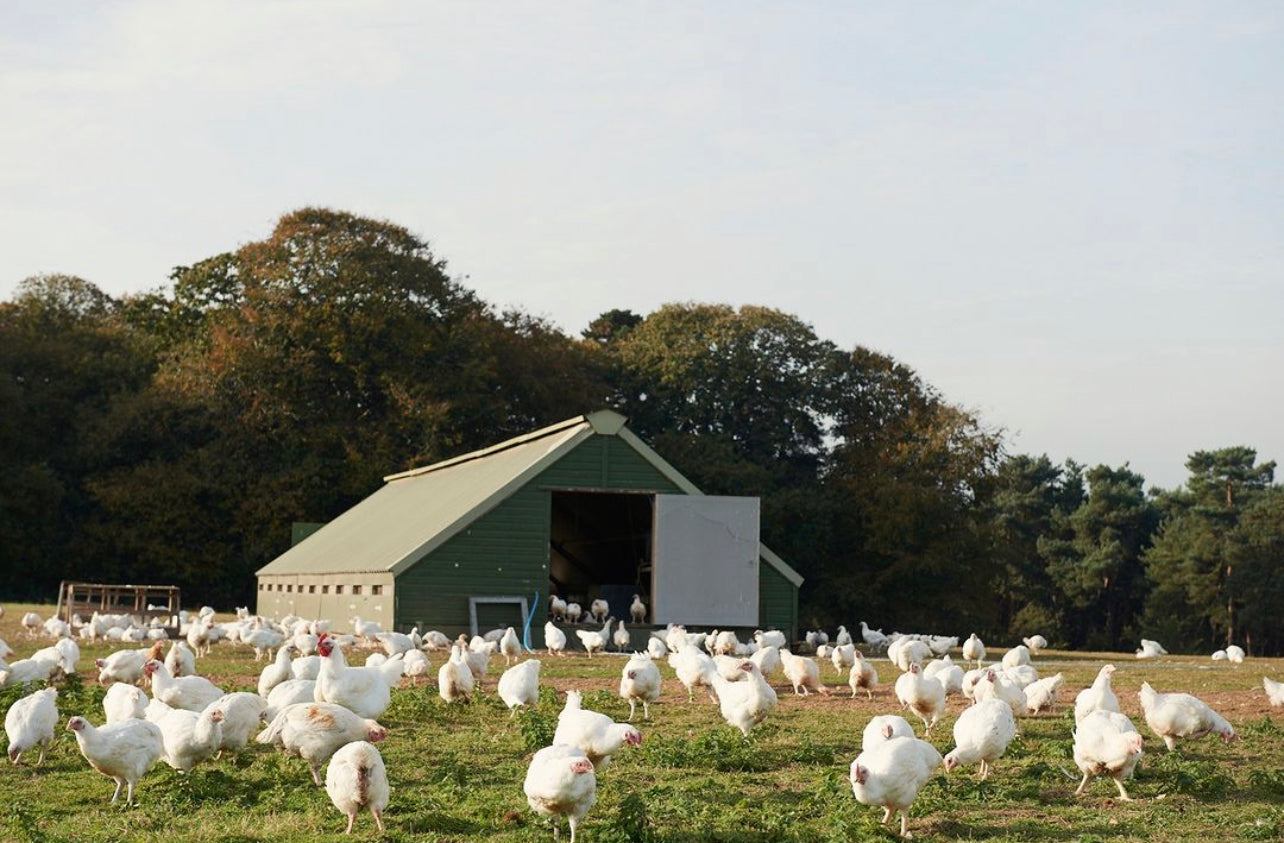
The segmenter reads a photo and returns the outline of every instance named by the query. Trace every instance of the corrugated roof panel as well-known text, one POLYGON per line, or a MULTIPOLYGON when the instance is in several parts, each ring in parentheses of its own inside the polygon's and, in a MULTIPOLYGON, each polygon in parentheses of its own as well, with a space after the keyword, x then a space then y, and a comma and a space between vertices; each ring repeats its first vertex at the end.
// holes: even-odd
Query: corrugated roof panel
POLYGON ((389 481, 383 487, 259 570, 258 574, 329 573, 398 570, 418 558, 507 496, 501 493, 521 487, 531 469, 537 469, 582 438, 592 435, 587 423, 557 429, 549 435, 509 447, 486 456, 419 474, 413 474, 389 481))

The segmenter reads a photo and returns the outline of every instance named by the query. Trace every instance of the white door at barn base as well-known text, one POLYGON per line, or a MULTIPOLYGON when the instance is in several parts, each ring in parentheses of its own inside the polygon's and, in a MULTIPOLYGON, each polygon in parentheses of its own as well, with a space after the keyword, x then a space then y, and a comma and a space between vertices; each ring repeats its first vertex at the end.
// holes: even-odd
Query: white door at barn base
POLYGON ((656 495, 653 528, 652 612, 655 624, 680 623, 698 626, 753 627, 758 624, 759 580, 759 534, 760 500, 755 497, 678 495, 656 495))

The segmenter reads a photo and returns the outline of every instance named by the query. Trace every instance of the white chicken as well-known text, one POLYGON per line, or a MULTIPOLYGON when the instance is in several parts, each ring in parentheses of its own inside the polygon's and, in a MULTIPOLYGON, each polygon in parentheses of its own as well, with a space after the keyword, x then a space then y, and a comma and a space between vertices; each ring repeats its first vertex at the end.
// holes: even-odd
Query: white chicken
POLYGON ((871 719, 864 729, 862 735, 862 751, 868 751, 877 744, 898 737, 916 737, 912 727, 901 715, 877 715, 871 719))
POLYGON ((979 668, 982 661, 985 657, 986 651, 982 641, 974 632, 964 643, 962 649, 962 655, 965 661, 974 662, 979 668))
POLYGON ((1009 649, 1003 656, 1001 660, 1002 667, 1009 668, 1031 664, 1030 650, 1023 644, 1009 649))
POLYGON ((290 705, 315 701, 316 680, 291 679, 281 683, 274 687, 265 700, 267 704, 262 716, 267 722, 271 722, 279 711, 290 705))
POLYGON ((550 595, 549 598, 550 603, 549 607, 548 616, 550 620, 554 618, 561 620, 565 619, 567 605, 566 601, 556 595, 550 595))
POLYGON ((1040 634, 1036 634, 1022 639, 1024 645, 1028 648, 1029 652, 1033 655, 1048 647, 1048 643, 1046 638, 1040 634))
POLYGON ((625 626, 625 622, 621 620, 618 625, 613 634, 613 639, 617 652, 623 652, 629 648, 631 644, 631 637, 625 626))
POLYGON ((600 623, 604 621, 610 613, 610 609, 608 601, 599 598, 592 601, 589 612, 594 621, 600 623))
POLYGON ((663 640, 654 636, 650 636, 647 640, 647 645, 646 650, 653 660, 657 660, 665 658, 668 654, 668 649, 663 640))
POLYGON ((42 628, 43 622, 39 614, 32 612, 27 612, 22 616, 21 623, 29 638, 35 638, 42 628))
POLYGON ((1271 706, 1284 706, 1284 684, 1263 676, 1263 686, 1271 706))
POLYGON ((339 748, 354 741, 364 740, 375 744, 386 737, 386 729, 373 719, 362 718, 341 705, 315 702, 291 705, 279 711, 273 720, 256 738, 258 743, 279 745, 288 753, 302 758, 308 763, 315 784, 321 786, 319 769, 339 748))
POLYGON ((871 650, 871 652, 875 652, 886 649, 889 643, 888 638, 880 629, 871 629, 865 621, 860 621, 861 632, 863 640, 871 650))
POLYGON ((370 621, 364 620, 358 615, 350 619, 350 624, 353 635, 364 640, 368 646, 374 646, 378 643, 376 636, 383 631, 381 624, 377 621, 370 621))
POLYGON ((992 763, 1002 756, 1016 734, 1016 723, 1010 707, 1002 701, 995 699, 986 699, 963 711, 952 728, 956 747, 945 756, 944 762, 947 772, 961 766, 980 762, 980 779, 985 780, 990 773, 992 763))
POLYGON ((1139 692, 1139 697, 1147 725, 1159 737, 1163 740, 1168 750, 1173 752, 1178 738, 1198 738, 1211 733, 1219 734, 1226 743, 1236 740, 1236 732, 1228 721, 1203 702, 1190 694, 1180 693, 1157 693, 1147 682, 1143 682, 1139 692))
POLYGON ((504 658, 506 667, 510 666, 522 656, 522 646, 513 627, 509 626, 505 630, 503 635, 499 642, 499 649, 500 653, 504 658))
POLYGON ((405 653, 403 658, 404 670, 404 675, 411 678, 417 686, 420 677, 429 676, 431 669, 431 664, 426 655, 420 650, 415 649, 405 653))
POLYGON ((771 677, 782 670, 782 663, 779 649, 774 645, 760 645, 758 649, 748 657, 758 666, 763 677, 771 677))
POLYGON ((638 594, 634 594, 630 606, 630 618, 633 623, 644 623, 647 612, 647 608, 638 594))
POLYGON ((530 806, 537 813, 553 817, 566 816, 570 826, 570 842, 574 843, 578 826, 596 801, 595 765, 583 751, 573 745, 555 744, 535 752, 524 781, 523 790, 530 806))
POLYGON ((58 691, 54 688, 47 688, 35 692, 16 701, 11 705, 5 717, 4 726, 8 741, 8 755, 12 764, 18 764, 22 754, 35 747, 40 747, 36 767, 43 763, 48 745, 54 739, 56 726, 59 718, 56 702, 58 691))
POLYGON ((1005 674, 990 667, 986 672, 982 680, 976 684, 973 690, 973 699, 978 703, 985 700, 994 699, 999 700, 1008 705, 1014 716, 1020 716, 1025 714, 1028 702, 1024 689, 1009 679, 1005 674))
POLYGON ((408 634, 394 631, 377 633, 374 637, 388 657, 406 653, 417 648, 414 639, 408 634))
POLYGON ((499 679, 497 691, 500 698, 510 710, 510 716, 515 715, 519 706, 533 706, 538 702, 539 692, 539 678, 541 663, 536 659, 529 659, 505 670, 499 679))
POLYGON ((1107 664, 1101 668, 1092 685, 1081 691, 1076 697, 1074 710, 1076 723, 1081 722, 1087 715, 1099 710, 1114 712, 1120 712, 1118 700, 1111 686, 1111 677, 1116 669, 1113 665, 1107 664))
POLYGON ((616 723, 606 715, 582 708, 582 693, 573 690, 567 692, 567 699, 559 718, 553 741, 554 744, 567 744, 577 747, 585 753, 596 769, 602 769, 610 763, 611 757, 625 746, 636 746, 642 743, 642 735, 637 729, 626 723, 616 723))
POLYGON ((1026 713, 1033 715, 1050 708, 1058 702, 1060 691, 1064 685, 1064 676, 1059 672, 1053 676, 1040 679, 1024 688, 1027 700, 1026 713))
POLYGON ((385 830, 382 816, 390 798, 390 789, 382 756, 373 744, 363 739, 346 744, 338 749, 331 758, 325 775, 325 787, 333 805, 349 819, 344 833, 351 833, 358 813, 364 808, 369 809, 380 832, 385 830))
MULTIPOLYGON (((494 641, 485 641, 474 637, 466 647, 461 647, 462 655, 466 660, 471 671, 476 685, 480 690, 481 680, 488 675, 489 659, 498 646, 498 639, 494 641)), ((459 640, 462 646, 463 640, 462 634, 459 640)))
POLYGON ((565 653, 567 638, 564 632, 554 625, 551 620, 545 623, 544 632, 545 645, 549 656, 554 655, 563 656, 565 653))
POLYGON ((179 677, 196 675, 195 656, 184 641, 175 641, 171 646, 164 663, 174 677, 179 677))
MULTIPOLYGON (((342 705, 362 718, 376 719, 386 711, 390 703, 390 684, 395 683, 396 679, 390 679, 391 674, 376 667, 349 667, 341 648, 336 645, 332 637, 326 635, 318 643, 318 652, 323 659, 315 688, 315 701, 342 705)), ((397 663, 395 667, 396 676, 400 678, 401 664, 397 663)))
POLYGON ((1132 801, 1123 784, 1123 779, 1130 777, 1143 753, 1143 739, 1129 719, 1117 711, 1098 709, 1087 714, 1077 724, 1074 733, 1073 757, 1084 777, 1075 792, 1075 796, 1082 795, 1091 778, 1105 774, 1115 780, 1121 801, 1132 801))
POLYGON ((706 668, 708 679, 718 699, 721 714, 728 724, 738 728, 746 738, 754 726, 760 724, 778 703, 777 695, 763 677, 757 665, 752 660, 744 659, 739 662, 738 669, 745 677, 736 681, 729 681, 717 671, 706 668))
POLYGON ((779 651, 783 671, 786 678, 792 685, 795 695, 808 696, 812 690, 825 694, 829 693, 827 688, 820 683, 819 668, 817 664, 813 659, 803 656, 797 656, 787 649, 779 651))
POLYGON ((850 633, 844 625, 839 625, 834 641, 835 647, 840 647, 854 643, 850 633))
POLYGON ((649 720, 649 703, 657 700, 661 692, 661 677, 658 669, 648 654, 635 652, 623 668, 619 688, 621 698, 628 700, 630 708, 629 722, 633 720, 637 702, 641 701, 644 708, 644 719, 649 720))
POLYGON ((223 690, 206 678, 198 676, 173 677, 163 663, 153 659, 144 664, 144 673, 152 679, 153 696, 171 707, 194 712, 200 712, 224 694, 223 690))
POLYGON ((257 693, 266 698, 274 687, 284 681, 294 678, 292 657, 293 645, 286 645, 279 649, 273 662, 263 667, 260 673, 257 685, 257 693))
POLYGON ((968 671, 964 674, 961 685, 961 692, 964 697, 972 701, 976 700, 975 690, 978 683, 983 681, 988 671, 988 668, 977 668, 968 671))
POLYGON ((583 613, 581 605, 577 602, 569 601, 565 605, 565 609, 564 616, 565 622, 572 624, 578 624, 583 613))
POLYGON ((240 640, 242 644, 250 645, 255 651, 255 662, 265 659, 271 660, 275 651, 285 643, 285 635, 275 629, 264 627, 246 632, 242 632, 240 640))
POLYGON ((692 701, 695 687, 702 686, 709 688, 712 697, 712 686, 706 675, 707 666, 713 666, 713 660, 696 646, 684 645, 681 649, 672 653, 668 657, 668 663, 674 670, 679 680, 688 691, 688 702, 692 701))
POLYGON ((122 790, 127 789, 126 804, 133 803, 136 785, 164 754, 162 731, 156 724, 143 720, 131 719, 95 728, 85 717, 78 716, 70 718, 67 727, 75 736, 81 753, 95 770, 115 780, 116 788, 110 803, 115 804, 122 790))
POLYGON ((908 812, 919 791, 941 763, 941 755, 931 744, 913 737, 897 737, 882 742, 863 752, 852 762, 849 778, 856 799, 863 804, 883 807, 885 812, 882 822, 887 825, 898 810, 901 814, 901 837, 908 839, 912 836, 908 830, 908 812))
POLYGON ((435 651, 448 649, 451 645, 450 639, 443 633, 437 630, 430 630, 422 635, 422 648, 429 651, 435 651))
POLYGON ((963 668, 953 662, 948 654, 930 662, 923 668, 923 675, 928 678, 934 678, 941 682, 945 689, 947 695, 961 693, 964 674, 963 668))
POLYGON ((1040 678, 1036 668, 1031 665, 1017 665, 1008 667, 1002 668, 1002 675, 1015 685, 1024 688, 1038 681, 1040 678))
POLYGON ((315 680, 319 675, 322 658, 317 655, 298 656, 290 661, 290 679, 310 679, 315 680))
POLYGON ((938 680, 923 677, 920 666, 912 664, 907 672, 898 677, 895 684, 895 693, 902 705, 917 714, 925 723, 925 734, 930 735, 932 727, 938 722, 946 708, 946 696, 944 686, 938 680))
POLYGON ((172 709, 156 722, 162 733, 164 749, 164 759, 169 766, 183 773, 188 773, 197 764, 212 757, 219 750, 222 739, 223 712, 215 706, 211 706, 199 714, 181 709, 172 709))
POLYGON ((600 631, 590 630, 575 630, 576 635, 579 639, 590 657, 596 652, 604 652, 610 640, 610 630, 613 619, 609 617, 605 621, 603 627, 600 631))
POLYGON ((458 644, 452 647, 450 658, 438 670, 438 692, 443 701, 451 703, 457 700, 467 700, 471 698, 475 682, 462 646, 458 644))
POLYGON ((129 719, 143 719, 149 702, 149 697, 143 690, 135 686, 124 683, 116 682, 109 687, 103 699, 103 705, 106 721, 109 724, 129 719))
POLYGON ((222 712, 221 738, 218 747, 219 754, 226 750, 235 752, 245 748, 253 734, 257 732, 261 726, 268 703, 266 699, 255 694, 247 692, 234 692, 225 695, 210 705, 206 710, 216 709, 222 712))
POLYGON ((932 654, 930 646, 922 641, 909 638, 899 638, 888 647, 888 658, 902 671, 908 671, 911 665, 921 666, 932 654))
POLYGON ((1241 664, 1244 662, 1246 655, 1245 651, 1237 645, 1229 645, 1226 649, 1227 660, 1233 664, 1241 664))
POLYGON ((845 644, 836 644, 831 654, 831 661, 836 671, 840 676, 851 669, 855 662, 855 648, 853 644, 849 643, 845 644))
POLYGON ((39 681, 49 681, 62 671, 59 662, 56 658, 47 657, 23 659, 7 664, 0 659, 0 687, 8 687, 26 684, 39 681))
POLYGON ((1135 651, 1135 657, 1138 659, 1156 660, 1169 652, 1157 642, 1152 640, 1142 639, 1140 641, 1141 647, 1135 651))
POLYGON ((856 696, 858 689, 865 689, 868 699, 872 699, 872 691, 878 684, 878 675, 874 665, 864 658, 862 654, 857 649, 848 677, 848 684, 851 690, 852 698, 856 696))

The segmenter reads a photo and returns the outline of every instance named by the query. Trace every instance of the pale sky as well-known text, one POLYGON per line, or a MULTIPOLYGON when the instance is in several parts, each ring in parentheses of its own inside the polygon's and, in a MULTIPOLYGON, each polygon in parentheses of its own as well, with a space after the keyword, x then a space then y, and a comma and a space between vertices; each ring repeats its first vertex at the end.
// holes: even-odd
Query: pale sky
POLYGON ((648 313, 667 301, 765 304, 799 316, 839 346, 872 346, 911 366, 947 397, 1007 431, 1009 451, 1132 467, 1157 486, 1181 484, 1189 452, 1243 443, 1264 459, 1284 460, 1284 11, 1279 2, 1003 3, 558 2, 548 3, 125 0, 90 3, 9 0, 0 8, 0 299, 10 299, 21 279, 40 272, 76 273, 114 295, 166 285, 170 270, 265 237, 281 213, 315 204, 391 220, 426 238, 455 275, 488 301, 545 316, 572 334, 613 306, 648 313))

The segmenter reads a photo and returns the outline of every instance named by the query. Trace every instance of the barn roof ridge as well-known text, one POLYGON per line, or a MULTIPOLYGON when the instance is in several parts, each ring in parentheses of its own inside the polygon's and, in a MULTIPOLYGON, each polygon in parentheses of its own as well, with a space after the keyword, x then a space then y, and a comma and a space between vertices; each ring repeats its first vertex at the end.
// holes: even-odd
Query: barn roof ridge
MULTIPOLYGON (((595 435, 616 436, 687 495, 701 495, 705 493, 626 427, 627 417, 610 410, 601 410, 569 419, 448 460, 385 476, 385 485, 258 570, 256 574, 283 575, 306 573, 389 572, 396 576, 412 566, 494 508, 583 441, 595 435), (451 469, 452 485, 450 495, 424 495, 415 488, 422 484, 405 481, 420 480, 435 485, 445 482, 432 476, 451 469), (399 543, 391 524, 418 523, 414 536, 399 543), (325 539, 331 539, 331 552, 319 552, 325 539), (364 529, 377 537, 366 542, 364 529), (338 531, 330 528, 345 520, 338 531), (396 519, 403 512, 406 521, 396 519)), ((797 587, 804 579, 766 546, 759 543, 760 557, 797 587)))

